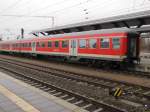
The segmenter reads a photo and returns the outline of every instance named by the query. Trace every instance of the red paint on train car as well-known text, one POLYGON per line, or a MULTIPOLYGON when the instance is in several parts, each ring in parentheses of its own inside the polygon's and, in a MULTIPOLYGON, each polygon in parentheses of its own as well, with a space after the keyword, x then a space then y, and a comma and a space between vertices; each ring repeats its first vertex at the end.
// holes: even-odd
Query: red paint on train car
POLYGON ((6 49, 12 51, 17 51, 33 53, 47 53, 47 55, 50 55, 50 53, 57 53, 57 55, 58 55, 62 53, 69 55, 70 52, 71 40, 76 39, 78 44, 77 45, 77 56, 81 56, 79 55, 82 54, 86 56, 86 54, 91 56, 92 58, 95 54, 96 56, 103 55, 104 55, 104 59, 106 55, 111 56, 126 56, 127 54, 127 46, 128 42, 127 37, 127 32, 117 33, 113 32, 115 33, 94 34, 89 34, 74 36, 70 36, 56 37, 54 34, 54 37, 50 37, 36 38, 24 40, 18 40, 14 41, 11 43, 10 44, 6 42, 7 43, 4 43, 0 44, 0 50, 4 50, 6 49), (102 48, 101 45, 101 38, 105 38, 104 39, 108 38, 109 40, 109 47, 107 48, 102 48), (113 40, 114 38, 118 38, 119 39, 120 47, 116 49, 114 48, 113 47, 113 40), (96 48, 90 48, 90 45, 89 40, 91 39, 95 39, 96 41, 96 48), (82 40, 80 39, 86 40, 86 47, 84 48, 80 48, 79 44, 79 40, 82 40), (62 41, 63 41, 66 40, 68 41, 68 46, 64 48, 62 46, 62 41), (59 46, 56 47, 54 44, 55 40, 59 42, 59 46), (48 42, 50 41, 52 42, 52 46, 50 47, 48 47, 48 42), (33 47, 32 43, 35 43, 35 49, 33 52, 33 47), (5 47, 4 49, 3 44, 8 44, 9 46, 10 47, 6 46, 5 47), (44 43, 44 46, 38 45, 40 43, 44 43))

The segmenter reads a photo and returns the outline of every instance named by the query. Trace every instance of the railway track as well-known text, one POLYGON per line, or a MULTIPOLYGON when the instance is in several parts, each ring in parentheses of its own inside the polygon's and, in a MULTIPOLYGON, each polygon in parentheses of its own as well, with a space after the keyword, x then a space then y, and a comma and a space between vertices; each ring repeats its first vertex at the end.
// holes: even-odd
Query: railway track
POLYGON ((124 110, 111 105, 109 105, 103 102, 99 102, 93 99, 87 97, 70 91, 56 86, 41 80, 37 78, 35 78, 31 76, 27 76, 26 73, 20 72, 10 68, 0 66, 1 69, 6 70, 6 71, 11 73, 12 76, 16 78, 24 81, 32 85, 33 86, 37 87, 49 93, 54 95, 55 96, 59 97, 65 100, 81 107, 88 110, 88 111, 93 112, 111 112, 109 111, 114 112, 128 112, 124 110))
MULTIPOLYGON (((91 65, 87 66, 88 63, 68 62, 67 65, 70 64, 68 65, 75 66, 73 65, 81 66, 81 67, 86 65, 87 69, 89 68, 87 67, 91 68, 91 67, 101 72, 102 70, 102 72, 106 72, 118 74, 118 75, 123 74, 131 76, 134 76, 142 78, 150 78, 150 66, 146 65, 146 66, 142 64, 135 64, 135 66, 133 67, 124 67, 124 69, 119 69, 107 68, 102 66, 100 67, 96 65, 91 65)), ((54 60, 56 61, 52 60, 45 60, 45 57, 43 60, 43 58, 41 59, 40 57, 40 60, 48 62, 46 61, 49 61, 53 63, 58 63, 62 64, 63 63, 64 65, 64 62, 60 60, 54 60)), ((2 54, 1 56, 0 54, 0 58, 5 58, 3 57, 7 55, 5 55, 2 54)), ((38 59, 33 58, 34 62, 35 61, 38 59)), ((42 66, 43 66, 47 68, 47 66, 41 65, 42 66)), ((9 59, 7 58, 6 58, 4 59, 9 59)), ((56 69, 54 70, 59 70, 57 69, 56 69)), ((66 72, 65 69, 64 72, 66 72)), ((20 54, 19 57, 20 59, 20 54)), ((17 59, 16 61, 18 61, 17 59)), ((32 64, 31 62, 30 64, 32 64)), ((22 59, 22 56, 21 57, 22 59)))
MULTIPOLYGON (((8 66, 12 65, 13 65, 13 68, 15 64, 16 68, 17 68, 21 67, 27 70, 24 72, 31 70, 33 71, 29 73, 32 74, 32 78, 34 75, 34 80, 35 78, 35 77, 39 79, 39 82, 43 77, 43 75, 38 75, 39 73, 44 74, 46 73, 47 75, 44 80, 44 82, 46 78, 50 78, 47 76, 53 76, 53 79, 65 79, 64 81, 70 80, 77 83, 83 83, 89 86, 87 90, 85 89, 87 95, 85 96, 89 96, 91 98, 95 99, 97 98, 101 100, 101 99, 103 99, 96 96, 102 95, 102 97, 109 97, 107 93, 103 96, 101 92, 104 92, 105 94, 105 89, 111 89, 115 87, 119 87, 123 88, 124 92, 128 94, 124 96, 121 98, 128 100, 130 100, 134 102, 137 102, 144 105, 144 103, 147 104, 150 102, 143 100, 142 102, 141 98, 145 98, 149 100, 149 94, 144 94, 149 92, 149 88, 142 87, 130 84, 122 83, 124 82, 119 82, 111 80, 98 78, 97 77, 87 76, 82 76, 79 74, 74 74, 69 72, 61 71, 56 70, 48 67, 37 65, 36 65, 32 63, 21 62, 19 61, 8 59, 0 59, 0 63, 6 66, 7 65, 4 69, 9 68, 8 66), (92 89, 95 90, 95 94, 91 94, 91 91, 88 91, 88 89, 92 89), (137 97, 136 98, 132 98, 131 100, 131 96, 133 96, 133 95, 137 97), (96 91, 99 91, 100 89, 103 90, 97 93, 96 91)), ((61 95, 61 92, 56 92, 56 94, 54 90, 55 95, 61 95)), ((84 94, 84 92, 80 90, 81 92, 78 94, 84 94)), ((67 95, 63 95, 64 97, 67 95)), ((112 102, 115 103, 117 102, 112 102)), ((105 102, 107 102, 106 100, 105 102)), ((118 105, 117 103, 116 105, 118 105)), ((2 66, 1 67, 2 69, 2 66)), ((31 76, 30 77, 31 79, 31 76)), ((58 83, 58 80, 57 81, 58 83)))
MULTIPOLYGON (((95 86, 98 86, 106 88, 112 89, 116 87, 120 87, 127 93, 129 93, 133 91, 139 91, 139 92, 143 91, 141 89, 144 89, 143 92, 144 90, 149 91, 150 88, 148 87, 146 87, 142 86, 129 83, 125 82, 121 82, 103 78, 99 78, 94 76, 87 76, 75 73, 62 70, 56 69, 42 65, 37 65, 32 63, 21 61, 5 58, 1 58, 0 60, 5 59, 2 61, 7 61, 9 63, 14 64, 20 66, 27 67, 25 68, 33 69, 39 71, 50 73, 52 75, 68 79, 84 82, 95 86), (130 89, 129 87, 130 85, 130 89), (139 90, 140 88, 140 91, 139 90)), ((150 97, 143 94, 143 96, 144 96, 150 99, 150 97)), ((138 94, 138 92, 135 93, 138 94)))

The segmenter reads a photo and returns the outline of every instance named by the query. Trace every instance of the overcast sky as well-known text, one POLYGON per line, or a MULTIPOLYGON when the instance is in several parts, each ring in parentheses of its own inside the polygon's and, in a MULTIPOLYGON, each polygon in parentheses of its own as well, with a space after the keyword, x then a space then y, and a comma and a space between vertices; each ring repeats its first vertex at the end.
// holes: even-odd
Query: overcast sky
POLYGON ((26 32, 29 32, 33 30, 39 29, 48 28, 52 27, 52 18, 54 18, 54 27, 69 24, 86 21, 103 18, 118 15, 129 13, 146 10, 150 10, 150 0, 0 0, 0 36, 12 35, 16 34, 15 35, 19 34, 21 28, 24 28, 26 32), (43 17, 35 17, 37 16, 45 16, 43 17), (47 16, 49 17, 44 17, 47 16))

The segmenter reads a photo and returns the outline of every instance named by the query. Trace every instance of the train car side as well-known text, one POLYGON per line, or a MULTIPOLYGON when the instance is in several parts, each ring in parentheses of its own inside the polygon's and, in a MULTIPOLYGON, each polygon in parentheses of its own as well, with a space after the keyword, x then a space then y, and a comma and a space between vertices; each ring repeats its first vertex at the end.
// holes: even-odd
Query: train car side
POLYGON ((123 32, 93 33, 88 33, 80 35, 75 33, 71 35, 66 35, 66 34, 55 36, 57 35, 53 35, 53 37, 42 38, 38 38, 23 40, 18 40, 11 42, 1 42, 0 45, 0 49, 1 51, 14 52, 21 53, 38 54, 42 55, 61 56, 66 57, 67 59, 88 60, 105 60, 118 62, 127 61, 132 61, 137 60, 139 53, 138 55, 139 49, 138 44, 139 44, 138 40, 139 36, 137 33, 133 32, 129 32, 121 31, 123 32))

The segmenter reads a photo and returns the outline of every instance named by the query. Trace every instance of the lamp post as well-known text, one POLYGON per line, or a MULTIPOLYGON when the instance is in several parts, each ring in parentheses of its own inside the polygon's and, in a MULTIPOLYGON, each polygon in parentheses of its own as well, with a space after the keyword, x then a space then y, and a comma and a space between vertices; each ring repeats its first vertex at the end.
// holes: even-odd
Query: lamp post
POLYGON ((21 28, 21 37, 23 40, 24 36, 24 30, 25 29, 21 28))

